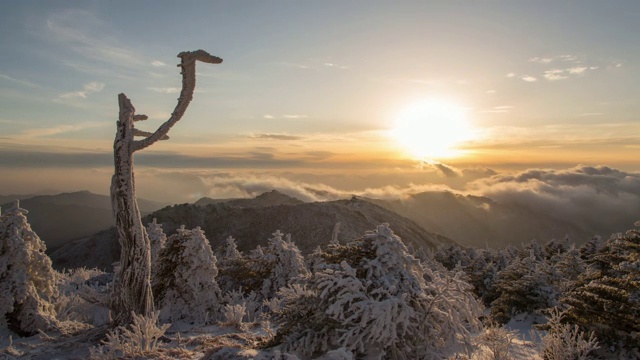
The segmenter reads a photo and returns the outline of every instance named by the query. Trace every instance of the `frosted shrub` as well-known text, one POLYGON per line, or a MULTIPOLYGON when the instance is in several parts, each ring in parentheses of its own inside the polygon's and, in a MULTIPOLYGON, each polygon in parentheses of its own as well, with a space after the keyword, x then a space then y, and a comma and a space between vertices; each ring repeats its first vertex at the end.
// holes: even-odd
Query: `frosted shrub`
POLYGON ((158 340, 164 335, 165 331, 169 328, 170 324, 166 324, 161 326, 157 326, 158 320, 159 312, 155 311, 150 317, 146 317, 133 313, 131 314, 133 321, 128 327, 121 326, 107 334, 107 340, 103 342, 103 345, 90 350, 90 357, 93 359, 115 359, 123 357, 146 356, 150 355, 158 346, 158 340))
POLYGON ((73 269, 59 275, 59 295, 55 304, 58 320, 78 321, 92 324, 93 325, 101 325, 108 322, 108 304, 109 302, 111 274, 109 274, 97 269, 77 268, 79 269, 73 269))
POLYGON ((504 327, 493 324, 484 329, 483 333, 476 338, 476 341, 478 345, 486 347, 490 352, 490 356, 487 358, 494 360, 507 360, 512 358, 510 354, 512 347, 513 340, 515 339, 517 332, 508 330, 504 327))
POLYGON ((58 293, 56 285, 56 274, 51 265, 51 261, 45 253, 46 247, 44 243, 32 229, 27 220, 26 215, 28 211, 19 207, 19 203, 16 199, 13 207, 0 217, 0 318, 4 319, 10 329, 21 336, 33 335, 39 330, 44 331, 55 326, 57 322, 55 309, 52 303, 58 293))
POLYGON ((246 309, 246 305, 242 304, 235 305, 225 305, 223 312, 224 321, 224 325, 230 326, 234 326, 241 330, 242 327, 243 319, 245 316, 246 309))
POLYGON ((316 255, 314 272, 305 285, 296 285, 281 289, 279 295, 282 300, 281 308, 275 313, 274 319, 282 325, 269 345, 282 344, 284 350, 296 353, 306 359, 342 347, 356 357, 375 354, 391 359, 441 358, 459 341, 470 345, 469 328, 478 326, 479 307, 469 292, 469 285, 455 278, 451 278, 436 272, 427 272, 420 262, 409 253, 399 237, 393 234, 386 223, 373 232, 367 233, 364 237, 344 245, 330 244, 327 250, 316 255))
POLYGON ((260 297, 256 292, 251 292, 247 294, 242 291, 242 288, 237 290, 231 291, 225 294, 223 298, 223 302, 228 305, 234 306, 239 305, 244 308, 244 316, 243 321, 248 322, 253 322, 257 320, 262 313, 262 303, 259 299, 260 297))
POLYGON ((566 359, 585 360, 594 358, 593 352, 600 347, 593 331, 588 334, 581 331, 577 325, 562 323, 562 315, 558 310, 554 310, 547 324, 548 330, 546 335, 542 337, 540 347, 545 360, 562 360, 566 359))
POLYGON ((194 324, 201 325, 216 318, 220 311, 221 296, 216 279, 218 270, 216 265, 217 261, 205 236, 203 231, 198 227, 192 230, 186 230, 183 226, 176 234, 169 237, 166 247, 161 250, 158 271, 154 280, 153 291, 157 301, 161 320, 174 322, 180 320, 194 324))
POLYGON ((274 297, 278 290, 308 275, 303 256, 289 235, 285 236, 279 230, 274 233, 267 246, 263 248, 259 246, 247 255, 238 257, 235 252, 230 252, 231 258, 224 258, 220 263, 220 272, 219 281, 223 292, 235 291, 240 289, 247 294, 254 292, 259 296, 256 300, 260 301, 274 297))

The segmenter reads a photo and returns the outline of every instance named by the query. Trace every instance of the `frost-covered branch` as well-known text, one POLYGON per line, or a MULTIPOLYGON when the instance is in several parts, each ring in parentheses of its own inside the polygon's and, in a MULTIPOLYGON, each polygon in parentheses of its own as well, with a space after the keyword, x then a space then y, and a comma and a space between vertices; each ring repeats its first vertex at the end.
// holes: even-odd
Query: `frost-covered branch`
POLYGON ((199 61, 214 64, 222 63, 222 59, 211 55, 207 52, 203 50, 195 50, 197 51, 182 52, 177 56, 181 58, 181 64, 177 65, 182 68, 182 88, 178 102, 170 118, 164 123, 150 136, 142 140, 134 141, 133 146, 133 151, 137 151, 146 148, 164 137, 175 123, 181 119, 193 97, 196 81, 195 61, 199 61))

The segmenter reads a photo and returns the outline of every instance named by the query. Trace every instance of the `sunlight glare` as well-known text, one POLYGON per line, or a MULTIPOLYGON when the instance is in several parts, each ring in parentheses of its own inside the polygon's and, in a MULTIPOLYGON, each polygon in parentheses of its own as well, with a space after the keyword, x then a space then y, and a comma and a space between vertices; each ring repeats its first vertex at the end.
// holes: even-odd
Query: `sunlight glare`
POLYGON ((428 99, 408 106, 400 112, 396 118, 391 134, 400 146, 411 155, 421 160, 427 161, 436 158, 448 158, 457 156, 463 153, 456 147, 473 138, 473 130, 470 126, 466 110, 458 104, 442 99, 428 99))

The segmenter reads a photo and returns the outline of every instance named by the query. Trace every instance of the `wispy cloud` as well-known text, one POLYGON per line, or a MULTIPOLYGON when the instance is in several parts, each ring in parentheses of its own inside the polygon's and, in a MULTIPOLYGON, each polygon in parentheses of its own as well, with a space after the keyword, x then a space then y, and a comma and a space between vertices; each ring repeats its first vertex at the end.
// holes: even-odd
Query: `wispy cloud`
POLYGON ((24 138, 39 138, 57 135, 89 129, 103 127, 112 125, 104 122, 83 122, 85 123, 73 124, 65 124, 57 125, 52 127, 44 128, 38 128, 28 129, 24 131, 17 136, 24 138))
POLYGON ((589 69, 596 69, 599 67, 593 67, 580 66, 576 67, 568 68, 567 71, 571 74, 582 74, 589 69))
POLYGON ((568 76, 564 75, 566 71, 559 69, 551 69, 553 70, 548 70, 544 72, 544 78, 551 81, 561 80, 568 79, 568 76))
POLYGON ((66 92, 58 95, 59 96, 52 101, 62 103, 67 103, 68 100, 72 100, 82 98, 82 99, 87 98, 89 94, 99 92, 103 90, 106 84, 99 82, 94 81, 84 85, 82 90, 70 92, 66 92))
POLYGON ((516 74, 512 72, 511 72, 505 75, 507 76, 505 77, 512 78, 516 77, 516 74))
POLYGON ((525 75, 520 78, 526 82, 536 82, 537 80, 537 78, 533 76, 527 75, 525 75))
POLYGON ((529 59, 529 62, 541 63, 546 64, 551 63, 553 60, 553 58, 547 57, 534 57, 529 59))
POLYGON ((262 133, 260 134, 253 134, 249 135, 250 138, 255 139, 281 140, 299 140, 304 138, 300 136, 286 134, 266 133, 262 133))
POLYGON ((347 69, 347 66, 341 65, 331 62, 326 62, 322 64, 326 67, 327 67, 339 69, 343 69, 341 70, 347 69))
POLYGON ((177 87, 147 87, 146 89, 159 93, 171 94, 174 93, 179 93, 181 89, 177 87))
POLYGON ((483 110, 479 112, 481 113, 506 113, 513 109, 515 107, 508 105, 503 105, 499 106, 495 106, 489 109, 483 110))
POLYGON ((284 61, 276 63, 281 66, 300 69, 307 70, 313 70, 318 71, 324 69, 329 69, 344 70, 348 69, 348 66, 337 63, 333 61, 323 61, 316 59, 312 59, 302 62, 294 62, 284 61))
POLYGON ((163 62, 158 60, 155 60, 151 62, 151 65, 154 67, 162 67, 167 65, 167 64, 163 62))
POLYGON ((105 22, 90 11, 77 9, 72 9, 54 13, 48 17, 46 23, 46 37, 61 45, 66 53, 70 52, 73 56, 61 58, 61 62, 79 71, 95 74, 107 74, 120 77, 127 77, 131 74, 124 70, 142 69, 150 64, 154 66, 160 65, 159 60, 152 61, 134 49, 122 44, 113 34, 114 32, 111 25, 105 22), (110 67, 104 67, 106 63, 110 67))
POLYGON ((307 118, 310 116, 303 114, 290 114, 278 115, 266 114, 262 116, 264 117, 262 118, 269 119, 283 119, 281 118, 290 119, 300 119, 307 118))
POLYGON ((0 73, 0 79, 2 79, 27 87, 36 89, 45 89, 45 87, 27 80, 19 79, 0 73))

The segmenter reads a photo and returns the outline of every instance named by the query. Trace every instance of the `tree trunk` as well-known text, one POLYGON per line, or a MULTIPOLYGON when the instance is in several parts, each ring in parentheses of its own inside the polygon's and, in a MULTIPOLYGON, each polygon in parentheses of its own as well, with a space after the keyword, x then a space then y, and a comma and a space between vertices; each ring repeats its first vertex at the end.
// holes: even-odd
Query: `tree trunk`
POLYGON ((117 271, 112 300, 112 307, 116 314, 115 325, 128 324, 131 320, 131 311, 148 317, 154 310, 150 279, 150 241, 142 223, 135 195, 135 182, 133 168, 133 118, 135 110, 129 99, 123 94, 119 94, 119 104, 120 110, 116 136, 114 143, 114 155, 115 173, 112 179, 111 189, 112 205, 114 211, 121 249, 120 264, 117 271))
POLYGON ((123 94, 119 94, 119 117, 114 144, 114 159, 115 171, 111 185, 111 193, 112 207, 116 221, 121 249, 120 265, 117 270, 111 302, 111 307, 115 314, 114 326, 125 325, 131 322, 133 313, 150 317, 155 309, 150 281, 151 269, 150 240, 141 220, 135 194, 135 184, 133 168, 133 153, 150 146, 160 140, 168 139, 167 133, 175 123, 181 119, 193 97, 196 73, 195 66, 196 61, 214 64, 219 64, 223 60, 202 50, 178 53, 181 60, 182 88, 178 102, 170 118, 152 133, 134 128, 134 122, 147 119, 146 115, 136 115, 130 100, 123 94), (143 140, 134 140, 134 136, 144 136, 143 140))

